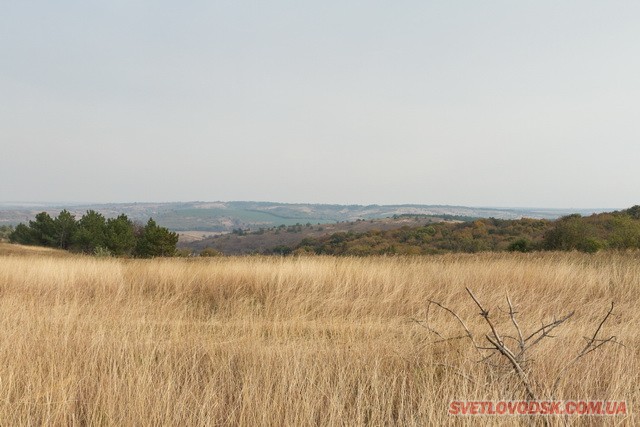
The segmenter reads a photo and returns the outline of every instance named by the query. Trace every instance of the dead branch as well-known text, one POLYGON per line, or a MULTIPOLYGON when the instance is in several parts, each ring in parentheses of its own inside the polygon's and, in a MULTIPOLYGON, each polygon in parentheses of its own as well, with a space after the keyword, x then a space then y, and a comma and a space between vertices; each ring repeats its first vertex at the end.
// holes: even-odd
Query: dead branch
MULTIPOLYGON (((507 294, 508 315, 517 336, 501 334, 490 316, 490 312, 481 304, 479 300, 469 288, 465 288, 470 297, 480 310, 479 314, 485 321, 491 333, 483 334, 490 346, 481 346, 476 340, 473 334, 463 319, 453 310, 438 302, 429 299, 427 309, 425 324, 416 320, 419 324, 440 338, 433 343, 449 342, 468 338, 475 349, 481 354, 482 358, 476 362, 492 367, 499 366, 489 362, 494 355, 502 356, 515 373, 522 384, 528 400, 537 400, 537 394, 529 378, 526 355, 529 350, 547 338, 553 338, 552 332, 574 315, 574 310, 559 318, 547 323, 542 322, 540 327, 528 335, 524 334, 516 315, 518 314, 509 296, 507 294), (439 307, 455 319, 462 327, 464 334, 447 337, 430 326, 429 319, 430 310, 432 305, 439 307), (512 340, 518 347, 519 351, 515 352, 505 343, 504 339, 512 340)), ((615 337, 601 338, 599 336, 603 326, 612 314, 614 305, 612 301, 611 307, 597 327, 590 338, 585 337, 586 345, 573 359, 566 364, 561 373, 556 379, 552 388, 552 397, 559 384, 563 373, 567 372, 570 367, 585 356, 608 343, 612 343, 624 346, 615 337)), ((462 354, 458 349, 458 354, 462 354)))
POLYGON ((548 324, 543 324, 542 327, 530 334, 525 340, 526 343, 533 338, 539 333, 542 333, 543 335, 547 335, 555 328, 573 316, 575 312, 572 311, 560 319, 556 320, 548 324))
POLYGON ((485 320, 488 324, 492 332, 494 337, 498 343, 503 344, 502 340, 489 317, 489 311, 484 309, 483 307, 470 289, 467 287, 465 288, 473 300, 481 310, 480 314, 485 320))
POLYGON ((556 328, 573 316, 575 312, 571 310, 571 312, 559 319, 552 322, 548 324, 543 324, 542 327, 537 330, 528 336, 525 340, 525 348, 520 352, 518 356, 523 356, 525 351, 533 347, 540 342, 545 338, 554 338, 554 336, 550 333, 556 328), (527 346, 526 343, 538 335, 540 334, 534 341, 527 346))
POLYGON ((518 339, 517 339, 520 349, 519 355, 523 355, 525 350, 525 342, 519 325, 517 321, 515 316, 517 312, 514 309, 508 294, 506 298, 508 304, 509 310, 509 315, 518 335, 518 339))
POLYGON ((499 351, 502 355, 506 357, 518 375, 524 386, 529 400, 537 400, 537 398, 531 387, 531 385, 528 379, 526 374, 518 362, 515 358, 512 352, 505 346, 501 344, 488 335, 486 335, 487 340, 494 345, 495 349, 499 351))
MULTIPOLYGON (((443 305, 438 302, 429 299, 429 305, 433 304, 441 308, 446 311, 454 317, 460 324, 463 328, 467 336, 470 340, 478 352, 482 349, 476 342, 472 334, 464 321, 454 311, 443 305)), ((428 325, 426 326, 431 329, 428 325)), ((443 338, 439 333, 439 335, 443 338)))
POLYGON ((591 338, 585 338, 587 343, 583 349, 570 361, 562 368, 555 380, 551 390, 553 391, 551 393, 554 397, 561 380, 566 374, 570 368, 582 358, 595 350, 608 343, 614 343, 624 347, 624 345, 616 340, 616 336, 611 336, 605 339, 599 339, 598 336, 604 324, 612 314, 614 307, 614 302, 611 302, 611 306, 610 308, 602 320, 598 325, 594 333, 591 338))

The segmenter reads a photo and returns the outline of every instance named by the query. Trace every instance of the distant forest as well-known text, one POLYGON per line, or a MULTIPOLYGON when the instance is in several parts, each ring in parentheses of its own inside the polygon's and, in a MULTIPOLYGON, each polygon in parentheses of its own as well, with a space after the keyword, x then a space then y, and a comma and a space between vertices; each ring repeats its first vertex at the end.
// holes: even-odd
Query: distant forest
POLYGON ((273 248, 270 252, 282 254, 302 254, 306 253, 336 255, 354 255, 358 256, 388 254, 438 254, 451 252, 512 251, 528 252, 543 250, 580 251, 592 253, 602 249, 640 249, 640 205, 625 210, 592 215, 583 217, 579 214, 564 216, 555 221, 534 219, 504 220, 492 218, 457 223, 443 222, 417 227, 406 226, 396 229, 383 231, 373 230, 361 233, 347 232, 336 233, 318 238, 307 238, 294 248, 283 246, 273 248))

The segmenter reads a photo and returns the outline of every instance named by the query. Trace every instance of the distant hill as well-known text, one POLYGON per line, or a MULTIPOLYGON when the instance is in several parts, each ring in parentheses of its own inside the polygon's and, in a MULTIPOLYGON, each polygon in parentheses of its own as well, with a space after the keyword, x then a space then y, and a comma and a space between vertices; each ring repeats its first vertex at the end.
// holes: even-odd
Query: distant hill
POLYGON ((93 209, 108 217, 115 217, 122 213, 134 220, 145 221, 152 216, 159 225, 189 236, 193 239, 212 234, 230 232, 237 228, 255 230, 283 225, 330 223, 341 221, 355 221, 359 219, 382 219, 405 215, 425 215, 438 217, 455 216, 462 218, 481 218, 516 219, 524 217, 539 219, 552 219, 572 213, 588 214, 605 211, 605 209, 583 210, 565 209, 509 208, 485 208, 458 206, 408 204, 404 205, 338 205, 316 204, 294 204, 263 202, 232 201, 226 202, 129 203, 125 204, 64 204, 50 205, 40 204, 0 203, 0 225, 14 225, 32 220, 38 212, 46 211, 55 216, 61 209, 67 209, 78 217, 88 210, 93 209))
POLYGON ((210 248, 227 255, 237 255, 259 253, 269 253, 287 248, 294 248, 300 244, 306 239, 319 239, 337 233, 367 233, 373 230, 380 231, 394 230, 403 227, 420 227, 446 220, 441 217, 413 216, 397 216, 390 218, 361 220, 324 224, 314 224, 310 223, 286 226, 281 226, 253 231, 245 231, 241 229, 237 229, 230 233, 208 237, 201 240, 182 239, 178 246, 183 249, 187 249, 198 252, 206 248, 210 248))
POLYGON ((612 249, 623 250, 640 248, 640 205, 625 210, 607 213, 594 214, 584 217, 579 214, 571 214, 555 220, 523 218, 512 220, 485 218, 465 221, 423 216, 397 216, 385 219, 363 220, 327 225, 311 225, 284 226, 253 232, 236 229, 232 234, 214 237, 195 242, 183 242, 183 247, 195 251, 210 248, 224 254, 232 255, 253 253, 272 254, 378 255, 389 254, 437 254, 450 252, 513 251, 527 252, 541 250, 577 250, 587 252, 595 252, 601 249, 612 249))

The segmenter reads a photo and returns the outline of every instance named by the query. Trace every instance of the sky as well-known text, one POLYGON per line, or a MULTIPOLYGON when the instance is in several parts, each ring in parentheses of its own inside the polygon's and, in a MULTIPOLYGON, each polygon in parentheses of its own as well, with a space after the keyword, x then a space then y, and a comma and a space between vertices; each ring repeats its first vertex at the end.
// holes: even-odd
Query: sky
POLYGON ((514 207, 623 208, 640 203, 640 109, 640 2, 634 1, 377 1, 167 1, 163 0, 57 1, 2 1, 0 17, 0 201, 75 202, 196 201, 241 200, 351 204, 393 204, 408 203, 514 207))

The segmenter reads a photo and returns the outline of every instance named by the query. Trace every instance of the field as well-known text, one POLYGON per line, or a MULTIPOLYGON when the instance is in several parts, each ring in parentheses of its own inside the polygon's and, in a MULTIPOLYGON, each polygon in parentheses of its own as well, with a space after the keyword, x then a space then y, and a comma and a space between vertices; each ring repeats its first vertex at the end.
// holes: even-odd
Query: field
MULTIPOLYGON (((473 362, 475 350, 463 339, 443 343, 412 319, 423 319, 429 298, 456 310, 474 332, 485 332, 478 310, 464 290, 469 286, 489 309, 501 329, 510 327, 505 300, 507 292, 518 309, 523 330, 536 329, 541 322, 575 309, 576 314, 554 332, 555 338, 542 341, 532 355, 530 379, 543 397, 564 365, 584 346, 584 336, 590 336, 614 300, 614 315, 603 327, 602 336, 614 335, 626 346, 606 345, 581 359, 560 382, 557 398, 627 400, 630 414, 625 417, 549 419, 553 424, 588 425, 600 424, 637 425, 640 421, 634 410, 640 401, 640 313, 640 252, 588 254, 570 253, 449 255, 426 257, 335 258, 331 257, 224 257, 220 258, 132 260, 64 255, 56 251, 35 251, 0 245, 0 424, 5 425, 468 425, 527 425, 531 418, 455 418, 446 414, 451 399, 498 400, 524 397, 519 383, 505 366, 492 368, 473 362)), ((440 310, 433 313, 432 324, 449 336, 463 333, 455 319, 440 310)))

